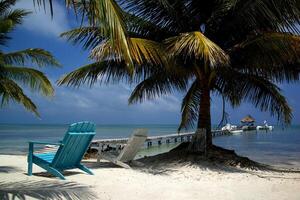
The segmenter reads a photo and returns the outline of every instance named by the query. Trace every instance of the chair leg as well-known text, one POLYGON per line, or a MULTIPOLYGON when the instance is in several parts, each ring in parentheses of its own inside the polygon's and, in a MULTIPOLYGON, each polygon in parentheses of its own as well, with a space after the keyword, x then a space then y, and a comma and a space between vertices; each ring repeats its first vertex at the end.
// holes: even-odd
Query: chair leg
POLYGON ((78 168, 87 173, 91 175, 95 175, 94 174, 90 169, 85 166, 81 164, 80 165, 79 163, 78 168))
POLYGON ((27 161, 28 163, 28 175, 31 176, 32 174, 33 157, 33 143, 29 143, 29 149, 27 161))
POLYGON ((117 165, 127 169, 131 169, 131 167, 127 164, 123 162, 116 160, 114 160, 113 163, 117 165))
POLYGON ((33 166, 32 161, 30 162, 31 161, 28 161, 28 176, 32 176, 32 164, 33 166))
POLYGON ((97 158, 97 163, 100 163, 101 157, 102 159, 102 154, 100 146, 98 147, 97 158))
POLYGON ((56 169, 51 167, 47 167, 49 168, 45 169, 53 175, 60 178, 60 179, 65 180, 66 180, 62 173, 56 169))

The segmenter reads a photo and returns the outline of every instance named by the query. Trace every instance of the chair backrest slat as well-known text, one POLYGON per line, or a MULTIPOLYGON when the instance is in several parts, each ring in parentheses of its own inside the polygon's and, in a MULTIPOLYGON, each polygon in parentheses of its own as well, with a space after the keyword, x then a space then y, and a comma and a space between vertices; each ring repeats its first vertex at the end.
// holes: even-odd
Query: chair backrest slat
POLYGON ((59 147, 59 148, 52 162, 53 167, 60 169, 66 169, 75 167, 79 164, 91 141, 95 134, 95 124, 94 124, 90 122, 78 122, 80 123, 75 123, 71 125, 66 133, 62 142, 63 146, 59 147))
POLYGON ((126 145, 119 155, 118 156, 117 160, 124 162, 127 162, 133 160, 139 150, 144 143, 147 138, 147 130, 145 129, 136 129, 133 134, 128 141, 126 145))

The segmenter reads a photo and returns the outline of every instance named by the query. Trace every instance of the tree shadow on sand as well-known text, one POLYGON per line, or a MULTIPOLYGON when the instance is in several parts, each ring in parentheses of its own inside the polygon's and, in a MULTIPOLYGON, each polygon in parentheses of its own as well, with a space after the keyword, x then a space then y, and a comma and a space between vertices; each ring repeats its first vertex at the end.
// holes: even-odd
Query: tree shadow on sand
POLYGON ((19 168, 10 166, 0 166, 0 173, 10 173, 23 171, 19 168))
POLYGON ((0 200, 11 200, 15 199, 26 200, 27 198, 32 199, 32 198, 44 200, 51 200, 53 199, 60 200, 64 199, 69 200, 79 200, 83 199, 88 200, 92 200, 97 199, 95 194, 90 187, 81 185, 73 182, 68 182, 64 181, 62 182, 54 181, 56 182, 50 181, 46 181, 28 181, 10 182, 6 182, 0 181, 0 200))
MULTIPOLYGON (((143 171, 154 174, 163 174, 167 175, 169 172, 176 171, 176 167, 187 166, 191 166, 199 168, 199 169, 215 171, 215 172, 238 173, 249 173, 257 176, 256 172, 267 172, 290 173, 299 173, 300 175, 300 170, 296 170, 280 168, 260 163, 249 159, 249 158, 240 156, 235 153, 234 150, 230 150, 224 149, 220 147, 214 146, 205 154, 201 153, 192 153, 187 150, 188 143, 183 143, 171 151, 161 154, 154 156, 138 159, 138 161, 143 163, 145 167, 139 169, 143 171)), ((260 175, 258 176, 263 178, 265 177, 260 175)))

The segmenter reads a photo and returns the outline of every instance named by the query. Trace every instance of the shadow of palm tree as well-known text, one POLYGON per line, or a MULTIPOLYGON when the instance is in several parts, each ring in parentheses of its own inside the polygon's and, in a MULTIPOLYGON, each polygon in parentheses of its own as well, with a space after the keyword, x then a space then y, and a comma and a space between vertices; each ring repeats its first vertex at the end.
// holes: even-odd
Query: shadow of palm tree
MULTIPOLYGON (((59 178, 53 175, 48 172, 36 172, 38 173, 33 173, 34 176, 37 176, 47 178, 53 178, 57 179, 59 178)), ((84 174, 83 172, 73 171, 64 171, 62 172, 65 177, 79 174, 84 174)), ((26 175, 27 175, 27 173, 23 173, 26 175)))
POLYGON ((0 173, 5 173, 18 172, 22 171, 22 170, 16 167, 8 166, 0 166, 0 173))
POLYGON ((54 199, 59 200, 65 199, 70 200, 79 200, 83 199, 88 200, 92 200, 97 199, 96 194, 92 191, 90 187, 82 185, 72 182, 60 182, 46 181, 30 181, 8 182, 0 182, 0 200, 13 200, 15 199, 26 200, 27 197, 34 198, 42 200, 50 200, 54 199))
POLYGON ((110 162, 105 162, 107 161, 103 162, 101 161, 100 163, 92 161, 83 161, 82 163, 86 166, 91 169, 104 168, 123 168, 110 162))

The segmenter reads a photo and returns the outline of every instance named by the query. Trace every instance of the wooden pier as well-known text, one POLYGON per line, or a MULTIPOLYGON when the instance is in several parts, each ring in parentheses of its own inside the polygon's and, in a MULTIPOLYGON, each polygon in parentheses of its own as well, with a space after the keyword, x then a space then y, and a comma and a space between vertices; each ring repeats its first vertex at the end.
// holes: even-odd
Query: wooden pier
MULTIPOLYGON (((184 142, 186 141, 190 141, 192 137, 194 134, 194 132, 188 132, 186 133, 172 134, 156 136, 148 136, 145 142, 144 147, 148 147, 148 148, 155 145, 159 146, 163 144, 178 143, 184 142)), ((114 139, 107 139, 93 140, 90 147, 93 148, 97 148, 101 146, 104 148, 104 147, 108 145, 120 147, 127 143, 127 142, 129 138, 118 138, 114 139)), ((212 137, 222 136, 227 135, 231 135, 233 134, 228 131, 214 130, 212 132, 212 137)))

